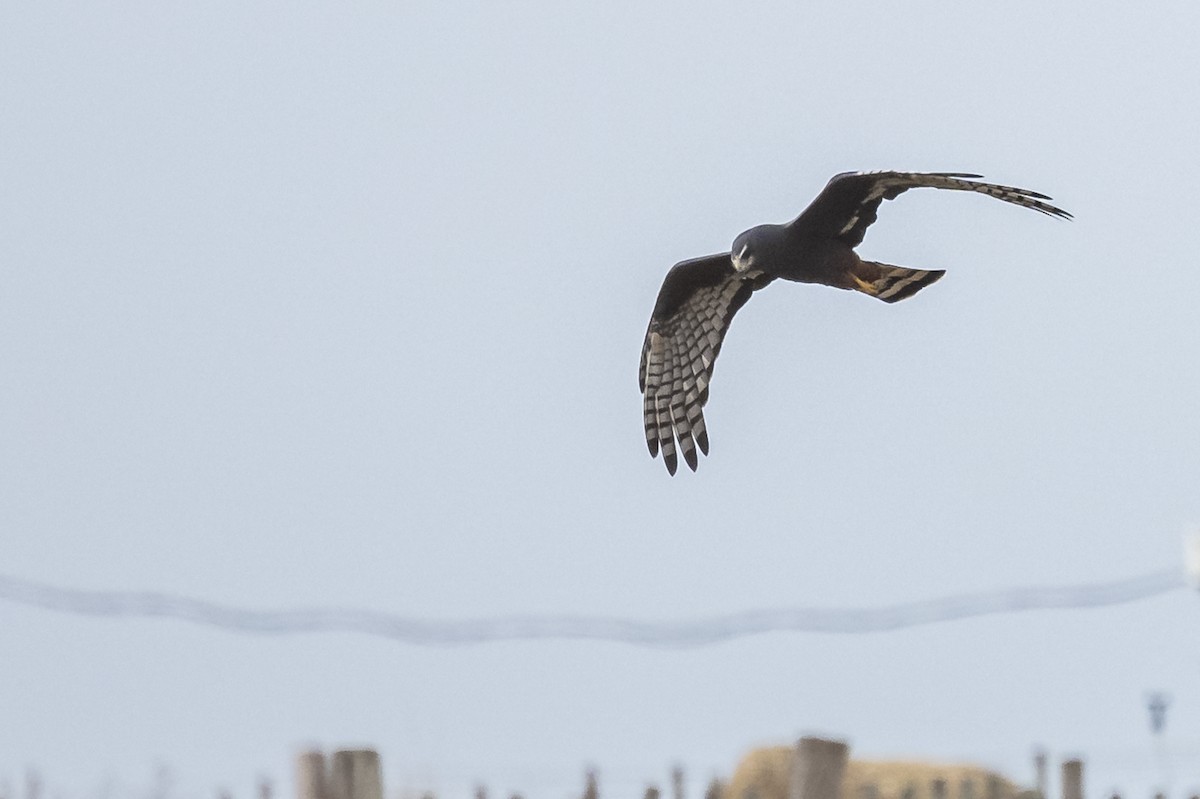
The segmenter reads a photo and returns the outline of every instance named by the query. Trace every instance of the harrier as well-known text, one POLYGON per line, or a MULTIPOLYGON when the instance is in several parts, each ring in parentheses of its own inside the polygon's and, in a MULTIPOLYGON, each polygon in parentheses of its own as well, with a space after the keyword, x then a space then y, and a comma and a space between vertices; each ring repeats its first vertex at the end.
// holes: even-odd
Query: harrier
POLYGON ((912 188, 924 187, 977 192, 1052 216, 1070 219, 1070 214, 1048 203, 1049 197, 1033 191, 981 182, 978 175, 959 173, 911 173, 886 171, 835 175, 815 200, 795 219, 785 225, 759 225, 739 235, 733 242, 732 251, 679 262, 668 272, 658 295, 643 345, 638 381, 644 397, 644 421, 647 443, 652 457, 660 452, 671 475, 677 470, 676 443, 690 469, 697 469, 697 447, 707 456, 709 445, 703 413, 715 361, 732 318, 752 294, 777 278, 858 291, 889 303, 905 299, 941 278, 944 270, 918 270, 860 259, 854 250, 862 241, 867 227, 875 221, 880 204, 912 188))

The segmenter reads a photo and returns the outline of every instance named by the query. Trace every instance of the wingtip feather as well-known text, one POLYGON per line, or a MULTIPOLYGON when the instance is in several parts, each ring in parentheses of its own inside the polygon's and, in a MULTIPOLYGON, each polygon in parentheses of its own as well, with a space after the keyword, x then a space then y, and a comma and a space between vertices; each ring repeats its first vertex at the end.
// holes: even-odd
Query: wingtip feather
POLYGON ((684 451, 684 458, 686 463, 692 472, 696 472, 698 465, 698 457, 694 448, 690 448, 684 451))

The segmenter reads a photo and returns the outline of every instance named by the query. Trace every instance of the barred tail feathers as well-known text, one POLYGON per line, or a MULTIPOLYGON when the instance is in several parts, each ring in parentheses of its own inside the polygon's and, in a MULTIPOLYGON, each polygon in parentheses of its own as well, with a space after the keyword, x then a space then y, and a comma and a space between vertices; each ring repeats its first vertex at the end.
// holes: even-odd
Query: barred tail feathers
POLYGON ((863 261, 863 280, 871 288, 859 287, 860 290, 885 302, 894 303, 909 297, 938 280, 945 274, 945 270, 923 270, 900 267, 882 263, 863 261))

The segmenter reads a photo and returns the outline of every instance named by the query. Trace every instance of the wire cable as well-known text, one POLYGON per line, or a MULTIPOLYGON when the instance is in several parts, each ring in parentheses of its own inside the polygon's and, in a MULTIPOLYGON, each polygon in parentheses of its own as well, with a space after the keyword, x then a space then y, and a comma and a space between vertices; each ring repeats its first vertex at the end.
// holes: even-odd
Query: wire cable
POLYGON ((1126 604, 1186 587, 1185 575, 1174 569, 1116 581, 1063 587, 1030 587, 954 596, 876 608, 790 608, 759 610, 682 621, 656 621, 571 615, 520 615, 458 620, 436 620, 368 610, 317 608, 270 611, 251 610, 159 592, 100 591, 76 590, 0 575, 0 601, 77 615, 103 617, 151 617, 175 619, 248 634, 267 635, 344 632, 361 633, 415 646, 451 646, 503 641, 578 639, 617 642, 648 647, 677 648, 698 647, 748 636, 776 632, 867 634, 990 615, 1050 609, 1082 609, 1126 604))

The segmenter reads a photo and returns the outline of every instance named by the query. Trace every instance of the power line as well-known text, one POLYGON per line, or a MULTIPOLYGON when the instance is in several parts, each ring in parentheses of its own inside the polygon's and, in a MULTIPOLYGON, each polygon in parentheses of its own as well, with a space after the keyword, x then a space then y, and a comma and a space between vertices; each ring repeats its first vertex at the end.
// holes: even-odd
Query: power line
POLYGON ((682 621, 646 621, 620 618, 565 615, 520 615, 462 620, 432 620, 368 610, 311 608, 277 611, 250 610, 160 592, 90 591, 71 589, 0 575, 0 600, 69 614, 105 617, 153 617, 177 619, 243 633, 269 635, 327 632, 354 632, 419 646, 453 646, 517 640, 579 639, 627 643, 640 646, 670 648, 698 647, 741 637, 772 632, 866 634, 981 616, 1047 609, 1083 609, 1129 603, 1183 588, 1188 582, 1178 570, 1168 570, 1118 581, 1062 587, 1030 587, 940 598, 876 608, 789 608, 753 611, 682 621))

